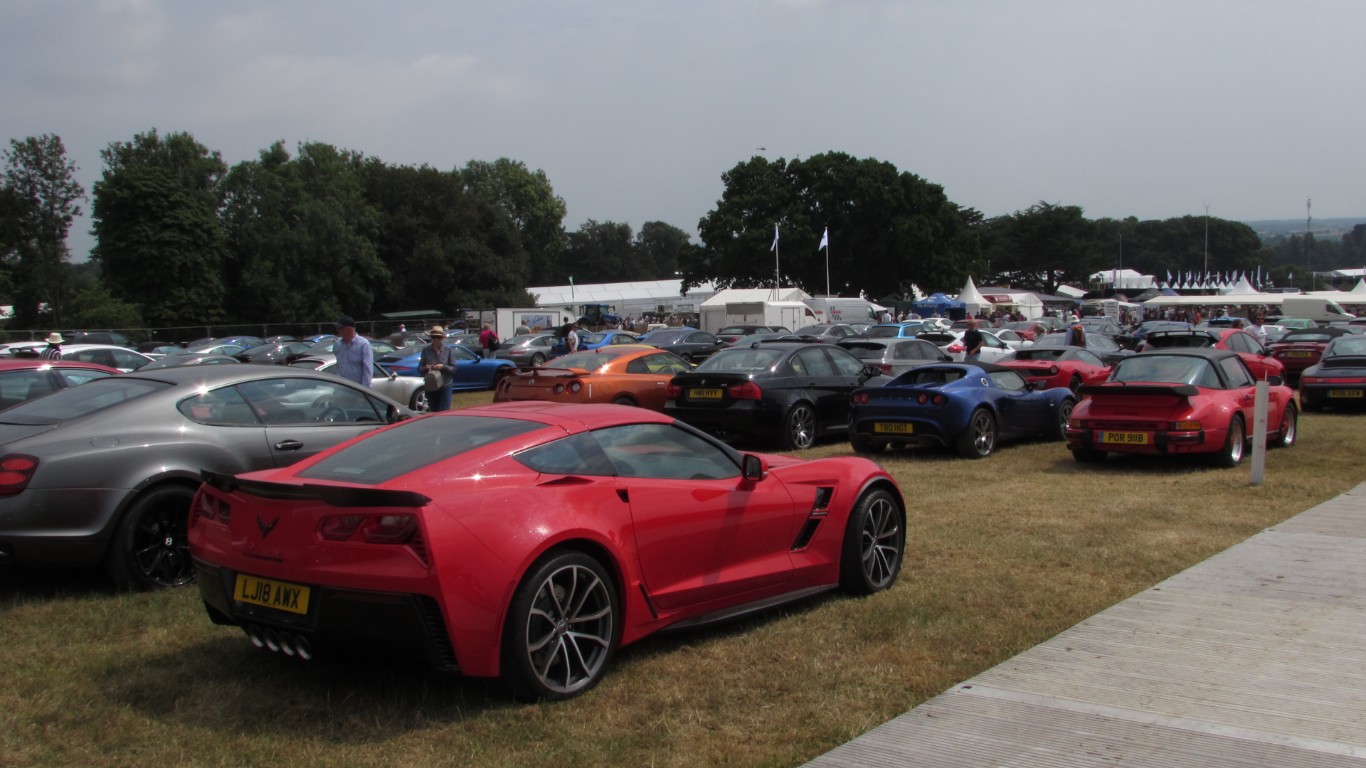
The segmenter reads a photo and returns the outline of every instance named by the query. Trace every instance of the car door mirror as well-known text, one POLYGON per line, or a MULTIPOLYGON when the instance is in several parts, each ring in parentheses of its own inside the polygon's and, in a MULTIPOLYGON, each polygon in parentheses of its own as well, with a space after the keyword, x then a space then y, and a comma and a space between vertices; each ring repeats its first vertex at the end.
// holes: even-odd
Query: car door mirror
POLYGON ((743 478, 748 481, 757 482, 763 480, 767 473, 767 467, 762 457, 754 454, 744 454, 742 460, 742 470, 743 478))
POLYGON ((397 406, 388 404, 386 412, 386 422, 392 424, 408 419, 410 417, 404 411, 397 406))

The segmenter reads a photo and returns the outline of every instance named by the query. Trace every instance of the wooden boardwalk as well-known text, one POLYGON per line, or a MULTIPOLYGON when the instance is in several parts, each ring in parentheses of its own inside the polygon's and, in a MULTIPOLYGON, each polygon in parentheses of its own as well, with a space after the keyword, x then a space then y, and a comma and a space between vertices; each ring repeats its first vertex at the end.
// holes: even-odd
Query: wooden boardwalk
POLYGON ((1124 768, 1156 766, 1366 767, 1366 483, 1348 493, 1317 506, 1084 621, 1052 639, 965 682, 808 764, 820 768, 883 766, 1115 766, 1124 768))

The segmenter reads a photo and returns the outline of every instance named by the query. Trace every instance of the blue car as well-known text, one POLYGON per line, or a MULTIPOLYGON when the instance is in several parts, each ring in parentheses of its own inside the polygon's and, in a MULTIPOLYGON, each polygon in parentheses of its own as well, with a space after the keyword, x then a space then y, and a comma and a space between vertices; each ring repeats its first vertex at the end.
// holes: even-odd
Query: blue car
POLYGON ((606 330, 608 331, 595 332, 582 335, 579 347, 580 351, 591 350, 609 346, 627 344, 645 344, 639 337, 632 333, 621 330, 606 330))
MULTIPOLYGON (((446 343, 447 348, 451 349, 456 361, 452 391, 463 391, 493 389, 503 376, 517 369, 511 361, 504 359, 487 359, 463 346, 446 343)), ((422 347, 406 347, 380 357, 377 361, 382 368, 401 376, 420 376, 418 369, 422 347)))
POLYGON ((889 445, 940 445, 954 449, 959 455, 969 458, 985 458, 1006 441, 1034 437, 1061 440, 1077 398, 1068 387, 1041 389, 1026 381, 1018 370, 986 363, 968 364, 937 364, 918 367, 901 375, 882 387, 858 389, 851 394, 849 436, 855 451, 879 452, 889 445))

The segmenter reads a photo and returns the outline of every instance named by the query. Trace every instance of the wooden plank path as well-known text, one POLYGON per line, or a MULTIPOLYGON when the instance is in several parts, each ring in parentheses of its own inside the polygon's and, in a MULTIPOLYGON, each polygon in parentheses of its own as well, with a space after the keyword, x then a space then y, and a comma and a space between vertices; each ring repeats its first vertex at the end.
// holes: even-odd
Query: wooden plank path
POLYGON ((1251 766, 1277 768, 1366 766, 1366 488, 1365 484, 1267 530, 1079 624, 808 763, 813 768, 861 768, 869 766, 1035 766, 1053 768, 1076 766, 1251 766))

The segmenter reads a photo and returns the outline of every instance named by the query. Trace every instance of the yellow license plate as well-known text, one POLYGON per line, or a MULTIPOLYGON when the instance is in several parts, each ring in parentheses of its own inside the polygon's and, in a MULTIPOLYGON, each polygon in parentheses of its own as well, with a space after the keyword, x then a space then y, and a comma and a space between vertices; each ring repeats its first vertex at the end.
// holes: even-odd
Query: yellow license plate
POLYGON ((873 432, 877 433, 890 434, 913 434, 914 430, 914 425, 910 423, 883 423, 879 422, 874 424, 873 432))
POLYGON ((1330 390, 1328 394, 1330 398, 1359 399, 1366 397, 1366 393, 1362 390, 1330 390))
POLYGON ((308 610, 310 593, 309 587, 242 574, 237 574, 233 599, 241 602, 299 614, 306 614, 308 610))
POLYGON ((1102 444, 1113 445, 1146 445, 1150 444, 1150 437, 1149 433, 1141 432, 1100 432, 1098 435, 1098 442, 1102 444))
POLYGON ((1313 352, 1308 350, 1291 350, 1287 352, 1287 357, 1298 358, 1308 358, 1313 356, 1313 352))
POLYGON ((697 388, 689 390, 689 399, 720 399, 722 396, 722 390, 718 388, 697 388))

